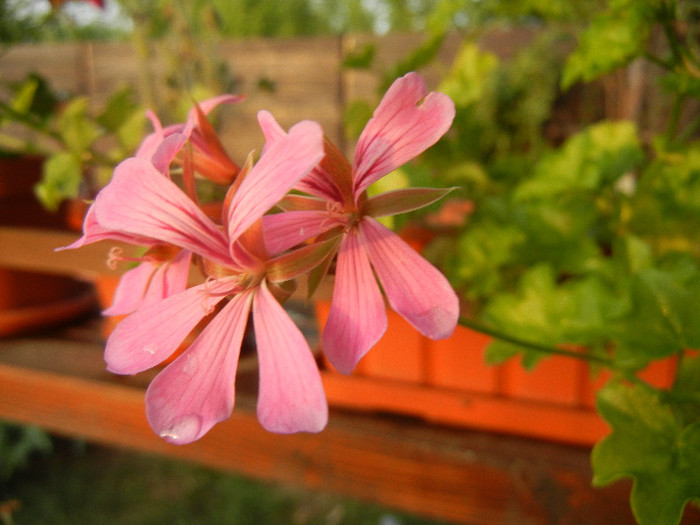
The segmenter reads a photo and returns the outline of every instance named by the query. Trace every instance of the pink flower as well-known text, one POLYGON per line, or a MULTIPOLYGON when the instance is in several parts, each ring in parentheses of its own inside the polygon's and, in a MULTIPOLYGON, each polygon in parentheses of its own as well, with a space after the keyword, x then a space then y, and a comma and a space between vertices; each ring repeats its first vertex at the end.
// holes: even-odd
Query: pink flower
MULTIPOLYGON (((271 253, 280 252, 318 235, 342 235, 338 253, 331 310, 322 337, 323 350, 335 368, 344 373, 350 373, 359 360, 381 337, 386 330, 387 322, 384 300, 375 278, 379 280, 391 307, 423 334, 434 339, 446 338, 451 335, 457 323, 459 308, 457 296, 443 275, 395 234, 378 222, 375 218, 419 208, 443 196, 445 191, 422 189, 399 190, 368 198, 366 190, 371 184, 415 157, 432 145, 448 130, 454 117, 454 105, 448 96, 427 90, 421 77, 414 72, 394 81, 360 136, 352 167, 331 144, 326 143, 326 158, 296 187, 311 196, 291 196, 281 205, 289 211, 265 217, 266 242, 271 253)), ((283 138, 284 132, 269 114, 263 114, 261 122, 268 143, 283 138)))
POLYGON ((158 240, 127 232, 106 228, 97 221, 96 208, 100 206, 95 201, 88 210, 83 225, 83 234, 77 241, 70 245, 56 250, 73 249, 104 240, 116 241, 141 247, 147 252, 141 257, 125 257, 120 249, 113 249, 108 260, 109 266, 114 268, 119 260, 140 264, 122 275, 116 290, 113 304, 102 312, 106 315, 121 315, 133 312, 143 306, 156 302, 185 289, 187 285, 192 254, 187 251, 161 243, 158 240))
POLYGON ((186 155, 190 154, 194 170, 208 179, 220 184, 230 184, 234 179, 240 170, 239 166, 230 158, 206 116, 220 104, 239 103, 244 97, 233 95, 221 95, 206 100, 194 106, 189 113, 187 122, 173 125, 163 128, 159 120, 152 112, 147 114, 153 124, 155 131, 144 139, 135 156, 150 159, 158 169, 165 170, 176 157, 181 164, 185 162, 186 155), (191 151, 182 151, 188 141, 191 145, 191 151))
MULTIPOLYGON (((130 313, 142 307, 159 301, 186 288, 192 256, 191 252, 170 246, 160 241, 137 234, 106 228, 98 222, 94 203, 88 211, 83 226, 83 237, 64 249, 73 249, 102 240, 109 239, 147 248, 146 254, 140 257, 124 257, 121 252, 113 251, 108 264, 115 265, 117 261, 140 262, 138 266, 123 274, 116 291, 113 304, 102 313, 106 315, 121 315, 130 313)), ((148 160, 166 177, 170 177, 170 166, 188 142, 192 142, 194 167, 220 181, 230 183, 240 170, 228 157, 205 116, 221 103, 234 103, 240 101, 242 97, 231 95, 221 95, 204 101, 192 109, 185 124, 172 125, 164 129, 156 116, 149 112, 155 131, 145 138, 136 153, 136 157, 148 160)))
POLYGON ((248 316, 252 312, 260 366, 258 417, 264 428, 275 432, 320 431, 327 422, 327 406, 319 373, 308 344, 275 297, 282 293, 278 283, 292 276, 279 260, 271 259, 266 252, 259 226, 261 216, 279 201, 323 156, 322 131, 316 123, 302 122, 291 129, 289 135, 275 142, 233 188, 228 201, 227 221, 222 228, 214 223, 175 185, 145 158, 128 159, 118 166, 111 182, 97 197, 95 211, 97 222, 106 229, 158 241, 196 254, 208 276, 206 282, 139 309, 120 323, 107 341, 105 356, 109 370, 122 374, 134 374, 156 365, 174 352, 189 333, 204 320, 206 325, 191 345, 153 380, 146 393, 147 418, 155 432, 172 443, 183 444, 199 439, 216 423, 230 417, 234 403, 234 385, 239 352, 248 316))

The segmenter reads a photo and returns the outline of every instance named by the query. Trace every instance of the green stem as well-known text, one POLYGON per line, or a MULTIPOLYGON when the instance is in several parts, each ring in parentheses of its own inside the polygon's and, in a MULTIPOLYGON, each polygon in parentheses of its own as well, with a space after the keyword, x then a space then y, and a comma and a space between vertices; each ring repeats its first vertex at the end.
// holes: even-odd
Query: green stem
POLYGON ((518 337, 506 334, 496 329, 487 326, 475 320, 460 316, 459 319, 459 324, 479 332, 501 340, 510 343, 550 355, 556 355, 596 363, 614 369, 615 367, 611 359, 583 352, 576 352, 549 345, 534 342, 522 339, 518 337))
POLYGON ((649 52, 644 53, 644 58, 664 69, 671 71, 675 65, 671 61, 665 60, 649 52))
POLYGON ((55 140, 61 142, 61 135, 45 127, 42 122, 26 114, 17 111, 9 105, 2 101, 0 101, 0 112, 4 113, 13 120, 20 123, 30 129, 42 134, 55 140))
POLYGON ((685 127, 678 135, 677 140, 680 143, 685 143, 700 127, 700 115, 696 115, 685 127))
POLYGON ((666 131, 666 138, 669 143, 673 142, 677 132, 679 123, 682 112, 683 105, 686 99, 685 95, 678 94, 674 99, 666 131))
POLYGON ((662 8, 658 15, 663 31, 670 48, 675 64, 679 65, 683 63, 684 50, 682 45, 679 41, 678 36, 673 25, 676 21, 675 2, 662 8))

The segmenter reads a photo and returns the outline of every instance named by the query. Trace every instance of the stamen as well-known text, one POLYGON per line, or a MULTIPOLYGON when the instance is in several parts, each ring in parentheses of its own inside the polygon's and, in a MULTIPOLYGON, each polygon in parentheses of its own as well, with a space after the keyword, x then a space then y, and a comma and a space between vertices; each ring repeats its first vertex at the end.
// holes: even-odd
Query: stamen
POLYGON ((107 265, 110 270, 117 270, 117 263, 122 260, 123 249, 119 247, 115 246, 109 250, 107 261, 107 265))
POLYGON ((351 214, 344 208, 340 202, 334 201, 326 201, 326 209, 327 217, 322 222, 320 226, 322 230, 326 228, 328 224, 332 222, 339 223, 347 227, 350 222, 349 218, 351 214))
POLYGON ((229 281, 232 286, 221 286, 218 290, 214 290, 214 285, 221 285, 224 279, 210 276, 207 276, 203 284, 203 288, 201 291, 202 299, 201 303, 203 311, 207 314, 212 313, 219 301, 215 300, 212 301, 212 298, 221 298, 235 293, 239 287, 239 279, 230 277, 224 278, 228 285, 229 281))
POLYGON ((134 263, 149 262, 158 263, 158 260, 148 256, 140 257, 126 257, 122 255, 124 251, 121 247, 115 246, 109 250, 106 263, 108 268, 111 270, 116 270, 118 262, 136 262, 134 263))

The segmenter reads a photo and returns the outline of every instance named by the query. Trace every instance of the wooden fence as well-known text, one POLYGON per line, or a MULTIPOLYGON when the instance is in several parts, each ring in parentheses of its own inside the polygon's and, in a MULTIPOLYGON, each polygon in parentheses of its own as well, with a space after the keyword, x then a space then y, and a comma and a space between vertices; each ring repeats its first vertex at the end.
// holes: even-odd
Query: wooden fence
MULTIPOLYGON (((257 125, 256 114, 261 108, 271 111, 285 128, 302 119, 311 119, 320 122, 328 136, 343 148, 346 141, 343 131, 342 115, 349 101, 360 99, 377 102, 380 73, 423 43, 423 35, 404 34, 379 37, 353 35, 282 40, 256 39, 223 42, 220 46, 220 55, 233 75, 238 93, 247 95, 246 102, 226 108, 222 131, 226 144, 236 159, 261 145, 262 138, 257 125), (375 46, 375 58, 370 70, 344 69, 343 64, 347 57, 371 44, 375 46)), ((5 81, 19 80, 32 70, 45 76, 55 88, 72 93, 88 95, 95 104, 101 103, 120 86, 131 84, 143 97, 143 64, 154 80, 151 84, 156 97, 160 96, 158 89, 164 85, 168 67, 164 55, 160 52, 146 62, 140 60, 131 43, 81 42, 15 46, 0 56, 0 80, 5 81)), ((480 39, 481 46, 503 58, 510 56, 532 38, 532 33, 524 29, 490 33, 480 39)), ((458 35, 452 35, 445 43, 437 59, 423 72, 430 88, 435 89, 449 67, 462 40, 458 35)))
MULTIPOLYGON (((245 102, 224 108, 221 130, 225 144, 235 159, 242 159, 253 149, 259 149, 263 140, 255 118, 260 109, 270 110, 285 128, 305 118, 318 121, 332 140, 347 151, 351 145, 343 132, 343 113, 349 102, 362 99, 375 103, 379 98, 378 88, 381 74, 421 44, 425 37, 416 33, 380 37, 353 35, 276 40, 256 39, 221 42, 219 53, 234 77, 237 93, 246 95, 245 102), (346 58, 372 44, 375 49, 375 58, 369 70, 343 68, 346 58)), ((131 43, 81 42, 14 46, 0 56, 0 81, 20 80, 33 70, 48 78, 54 88, 88 96, 97 106, 119 87, 129 83, 145 99, 143 78, 144 70, 154 79, 150 84, 155 96, 160 98, 168 70, 167 57, 160 51, 145 62, 139 59, 131 43)), ((648 66, 636 62, 632 67, 606 79, 598 91, 601 114, 611 118, 634 118, 647 128, 656 127, 653 121, 665 113, 654 104, 649 104, 649 97, 656 97, 648 66)), ((525 29, 510 29, 483 34, 478 41, 479 46, 501 58, 511 57, 533 39, 533 33, 525 29)), ((462 41, 455 33, 447 39, 438 56, 423 73, 430 89, 435 89, 450 66, 462 41)), ((569 97, 569 104, 577 104, 576 99, 569 97)))

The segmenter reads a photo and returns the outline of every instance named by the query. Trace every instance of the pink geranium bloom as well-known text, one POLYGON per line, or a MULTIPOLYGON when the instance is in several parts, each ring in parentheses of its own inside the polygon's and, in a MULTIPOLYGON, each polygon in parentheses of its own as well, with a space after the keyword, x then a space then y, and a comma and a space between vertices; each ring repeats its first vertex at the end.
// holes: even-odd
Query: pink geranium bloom
MULTIPOLYGON (((115 265, 117 261, 138 262, 138 266, 124 273, 116 290, 113 304, 102 313, 106 315, 121 315, 130 313, 142 307, 159 301, 186 288, 192 257, 192 253, 144 236, 123 231, 106 228, 98 222, 94 203, 88 211, 83 226, 83 237, 65 249, 72 249, 103 240, 109 239, 147 248, 146 255, 139 257, 125 257, 119 252, 112 252, 109 265, 115 265)), ((232 95, 223 95, 203 101, 190 111, 187 122, 163 128, 158 118, 152 112, 148 114, 155 131, 145 138, 136 153, 136 157, 148 160, 165 176, 169 177, 170 166, 189 140, 193 145, 193 167, 208 174, 217 180, 230 183, 239 171, 239 167, 231 161, 210 128, 205 116, 221 103, 236 103, 243 97, 232 95)))
POLYGON ((149 111, 148 116, 154 127, 154 132, 145 138, 136 154, 137 157, 148 158, 159 168, 167 167, 175 157, 182 163, 185 155, 183 149, 188 140, 191 145, 190 153, 194 170, 201 175, 219 184, 230 184, 241 169, 229 156, 206 117, 216 107, 221 104, 237 103, 243 100, 242 96, 226 94, 211 98, 199 103, 192 108, 185 123, 171 125, 164 128, 155 114, 149 111))
POLYGON ((227 222, 221 227, 210 220, 195 203, 146 159, 133 157, 119 165, 110 184, 98 195, 95 205, 96 221, 104 228, 158 241, 196 254, 207 274, 205 282, 138 310, 119 324, 107 341, 105 356, 109 370, 121 374, 134 374, 157 365, 176 350, 188 334, 206 318, 207 324, 191 345, 153 380, 146 393, 147 418, 155 432, 172 443, 183 444, 199 439, 216 423, 230 417, 234 403, 234 385, 239 352, 248 316, 252 312, 260 366, 258 417, 264 428, 275 432, 320 431, 327 422, 327 406, 319 372, 307 342, 277 300, 277 280, 269 274, 274 262, 267 256, 258 226, 261 217, 323 158, 322 130, 316 123, 302 122, 291 129, 289 135, 268 147, 258 163, 248 171, 228 199, 227 222))
POLYGON ((83 234, 75 243, 57 250, 80 248, 86 245, 105 240, 110 240, 130 244, 147 251, 140 257, 124 257, 120 248, 111 251, 108 263, 113 269, 118 261, 123 261, 140 264, 122 275, 116 290, 112 305, 102 312, 106 315, 121 315, 130 313, 143 306, 156 302, 185 289, 187 285, 192 256, 191 252, 164 244, 157 240, 128 232, 106 228, 97 221, 96 209, 99 205, 95 201, 88 210, 83 225, 83 234))
MULTIPOLYGON (((327 142, 325 159, 296 187, 312 197, 289 196, 286 212, 268 216, 265 220, 266 241, 271 252, 279 252, 325 232, 327 237, 335 231, 342 235, 338 253, 331 310, 322 335, 323 350, 334 367, 344 373, 350 373, 361 357, 382 337, 387 325, 385 303, 375 278, 379 280, 391 307, 423 334, 434 339, 446 338, 451 335, 457 323, 459 308, 457 296, 444 276, 394 233, 379 223, 376 218, 414 209, 434 201, 445 193, 438 190, 416 189, 400 190, 369 198, 366 191, 371 184, 415 157, 432 145, 449 129, 455 114, 454 105, 448 96, 434 92, 428 93, 422 78, 414 72, 395 81, 386 93, 360 137, 352 166, 327 142)), ((268 143, 283 137, 285 133, 268 113, 261 120, 268 143)))

